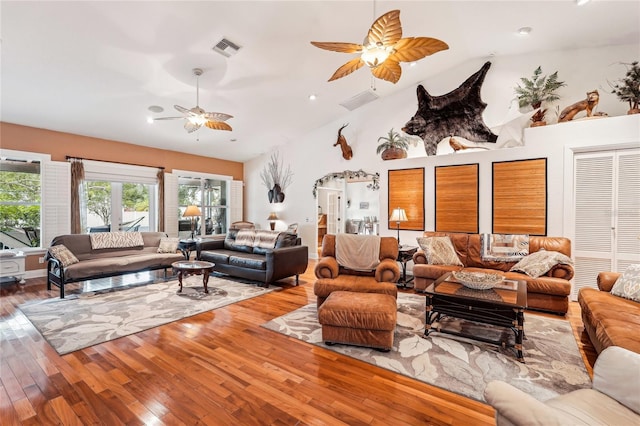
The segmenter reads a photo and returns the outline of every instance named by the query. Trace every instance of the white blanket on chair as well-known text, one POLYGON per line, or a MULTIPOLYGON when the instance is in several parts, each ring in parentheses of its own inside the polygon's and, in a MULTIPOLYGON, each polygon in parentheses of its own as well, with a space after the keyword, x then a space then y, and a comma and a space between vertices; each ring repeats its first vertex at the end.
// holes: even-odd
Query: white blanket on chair
POLYGON ((369 271, 375 269, 380 262, 379 258, 380 244, 380 237, 375 235, 336 234, 336 259, 339 265, 353 270, 364 271, 369 271))

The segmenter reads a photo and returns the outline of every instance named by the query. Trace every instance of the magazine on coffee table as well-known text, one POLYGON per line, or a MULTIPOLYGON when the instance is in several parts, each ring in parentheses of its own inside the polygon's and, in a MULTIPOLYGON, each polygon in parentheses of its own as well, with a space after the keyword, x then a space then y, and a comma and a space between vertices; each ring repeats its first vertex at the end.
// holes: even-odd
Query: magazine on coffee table
POLYGON ((504 279, 502 282, 494 286, 493 288, 496 289, 517 290, 517 280, 504 279))

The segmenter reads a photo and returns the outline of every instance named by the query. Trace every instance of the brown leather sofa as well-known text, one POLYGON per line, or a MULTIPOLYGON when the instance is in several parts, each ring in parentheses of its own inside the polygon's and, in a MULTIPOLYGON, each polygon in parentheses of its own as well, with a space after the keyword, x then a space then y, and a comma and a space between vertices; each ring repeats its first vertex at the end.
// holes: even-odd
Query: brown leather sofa
POLYGON ((597 289, 585 287, 580 289, 578 296, 578 301, 581 308, 581 314, 585 330, 598 353, 610 346, 619 346, 640 354, 640 303, 635 301, 612 295, 610 291, 620 274, 615 272, 600 272, 597 277, 597 289))
MULTIPOLYGON (((481 234, 451 233, 426 231, 424 237, 443 236, 450 237, 458 257, 464 266, 452 265, 429 265, 423 250, 418 250, 413 257, 414 265, 413 269, 415 290, 422 293, 428 286, 445 273, 462 270, 473 272, 499 273, 508 279, 524 280, 527 284, 527 295, 528 309, 539 310, 564 315, 568 309, 568 299, 571 289, 570 281, 575 273, 571 265, 558 264, 544 275, 537 278, 533 278, 523 273, 508 271, 518 262, 507 262, 485 261, 482 258, 481 234)), ((529 253, 534 253, 542 249, 559 252, 571 257, 571 241, 563 237, 553 237, 529 236, 529 253)))
POLYGON ((317 279, 314 285, 314 293, 317 297, 317 304, 319 308, 333 291, 344 291, 387 294, 397 298, 397 288, 396 283, 400 277, 400 268, 396 260, 398 255, 398 244, 396 239, 392 237, 380 237, 379 263, 375 270, 367 271, 354 271, 337 264, 335 248, 336 235, 328 234, 324 236, 320 260, 316 263, 315 272, 317 279))

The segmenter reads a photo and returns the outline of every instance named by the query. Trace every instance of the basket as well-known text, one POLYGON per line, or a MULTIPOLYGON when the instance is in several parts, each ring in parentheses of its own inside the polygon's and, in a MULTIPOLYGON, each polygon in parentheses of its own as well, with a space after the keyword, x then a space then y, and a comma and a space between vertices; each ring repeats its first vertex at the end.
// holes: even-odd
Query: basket
POLYGON ((502 282, 504 278, 502 275, 496 274, 476 272, 471 272, 459 271, 457 272, 453 272, 453 277, 464 286, 476 290, 486 290, 491 289, 502 282))

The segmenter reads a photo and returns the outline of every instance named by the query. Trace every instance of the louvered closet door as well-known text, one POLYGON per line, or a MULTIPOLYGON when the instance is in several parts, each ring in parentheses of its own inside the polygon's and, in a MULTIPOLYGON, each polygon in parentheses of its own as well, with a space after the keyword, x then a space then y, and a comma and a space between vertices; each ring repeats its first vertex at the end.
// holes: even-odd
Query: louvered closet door
POLYGON ((623 271, 629 264, 640 262, 640 173, 638 166, 640 162, 640 150, 625 150, 578 154, 574 158, 574 195, 575 229, 573 247, 575 262, 575 274, 572 300, 576 300, 579 289, 583 287, 597 288, 596 279, 598 273, 602 271, 623 271))

